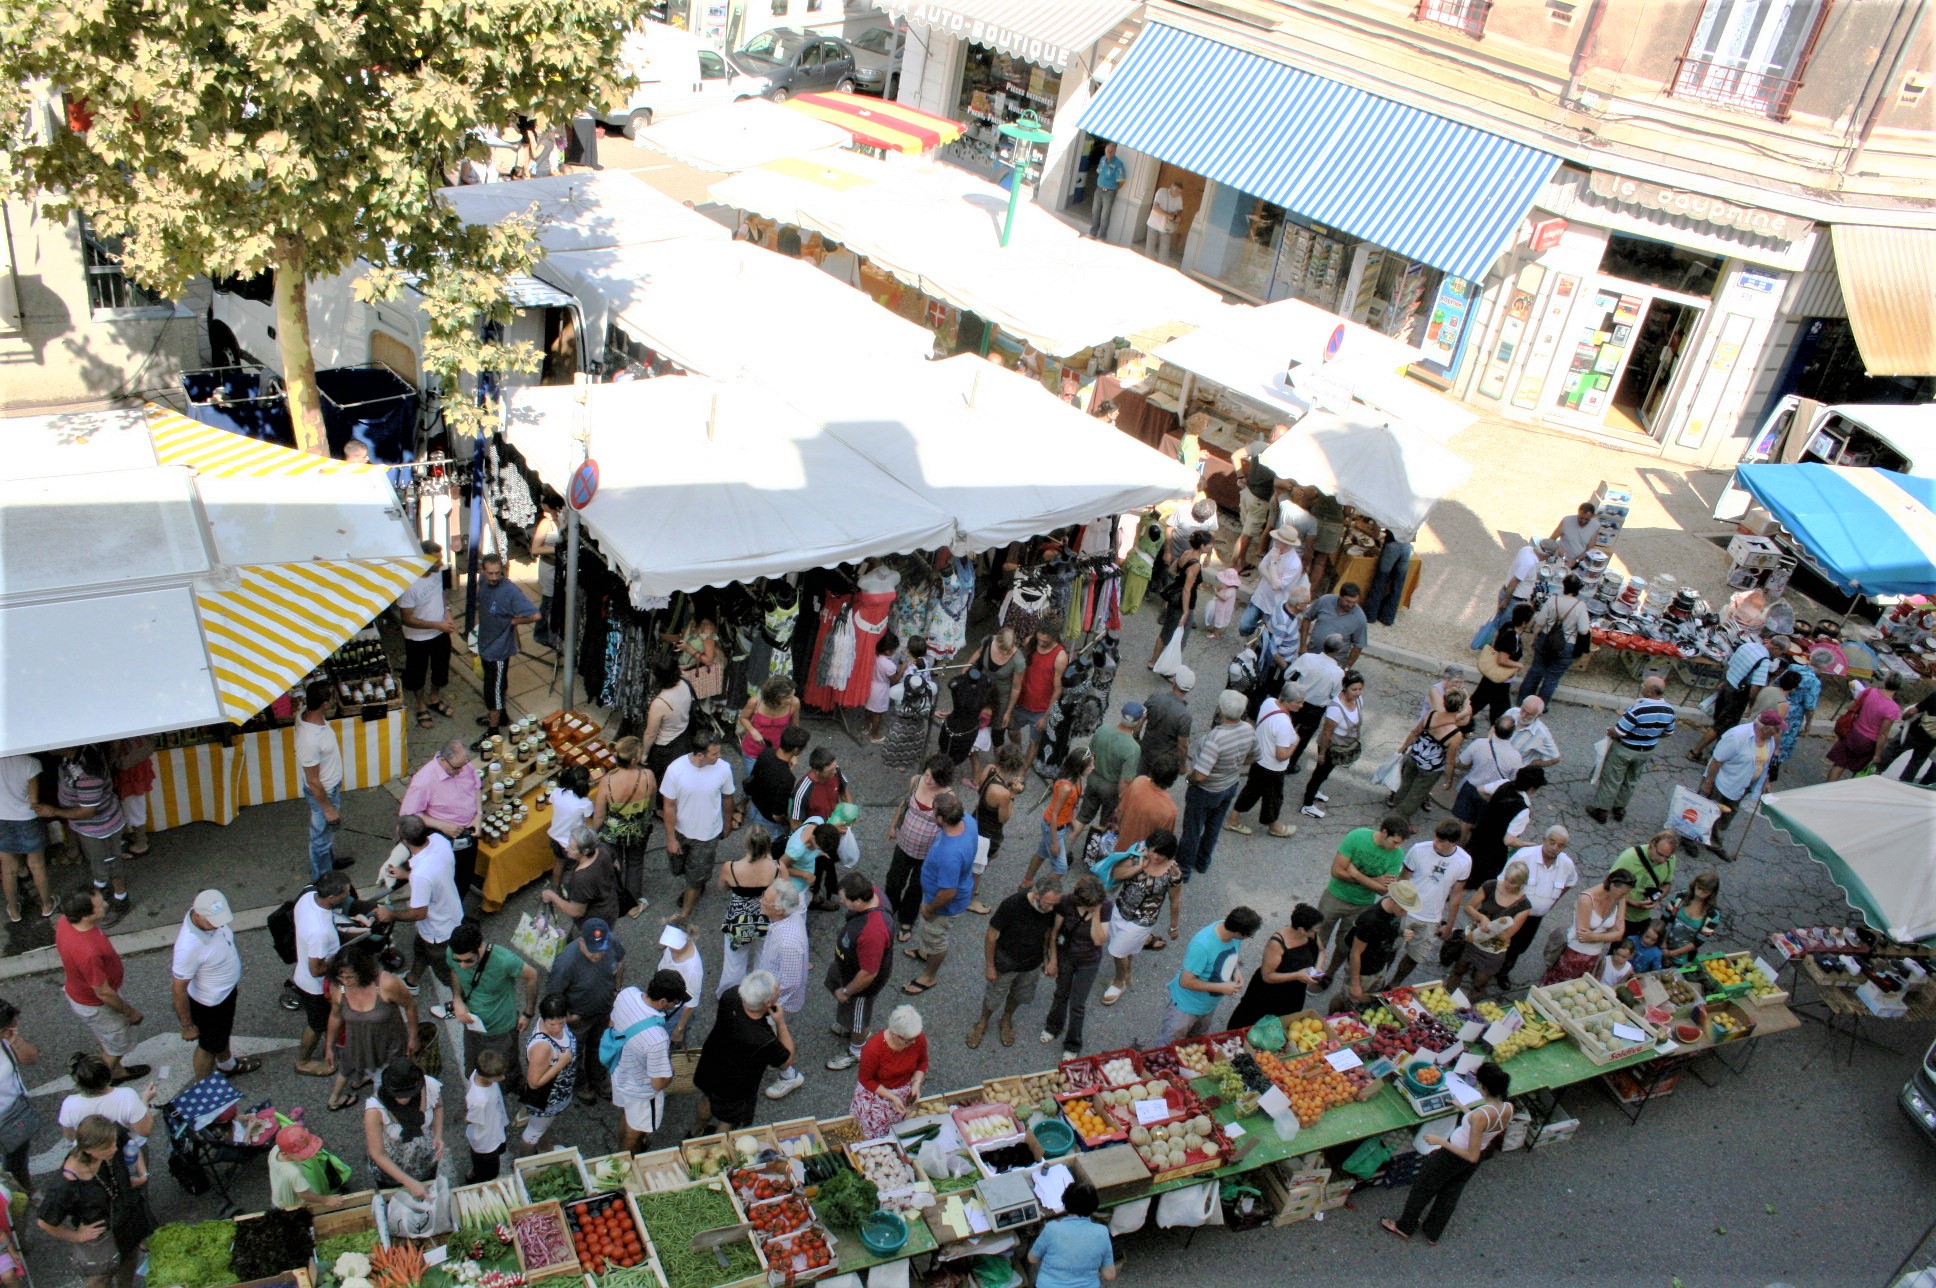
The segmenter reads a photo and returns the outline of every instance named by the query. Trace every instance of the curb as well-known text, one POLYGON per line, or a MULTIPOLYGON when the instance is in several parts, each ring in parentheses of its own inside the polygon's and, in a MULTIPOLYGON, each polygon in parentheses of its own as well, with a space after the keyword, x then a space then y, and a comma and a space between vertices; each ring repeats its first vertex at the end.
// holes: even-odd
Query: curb
MULTIPOLYGON (((1446 665, 1459 665, 1470 681, 1476 683, 1480 678, 1475 666, 1463 663, 1449 663, 1445 660, 1387 644, 1370 643, 1362 652, 1383 662, 1437 676, 1446 665)), ((1554 701, 1616 712, 1625 710, 1639 695, 1637 682, 1633 693, 1624 695, 1563 685, 1555 690, 1554 701)), ((1708 715, 1697 707, 1676 705, 1674 709, 1678 720, 1708 721, 1708 715)))
MULTIPOLYGON (((117 952, 124 956, 171 948, 180 932, 180 925, 164 925, 109 938, 117 952)), ((0 960, 0 981, 61 969, 61 963, 54 946, 46 946, 0 960)), ((230 928, 237 932, 262 929, 274 908, 264 907, 236 912, 230 928)))

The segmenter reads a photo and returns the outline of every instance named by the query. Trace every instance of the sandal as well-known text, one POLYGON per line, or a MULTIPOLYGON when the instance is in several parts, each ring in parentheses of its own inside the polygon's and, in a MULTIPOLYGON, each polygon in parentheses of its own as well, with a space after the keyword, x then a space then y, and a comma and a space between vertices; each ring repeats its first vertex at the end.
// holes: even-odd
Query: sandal
POLYGON ((454 710, 445 700, 440 700, 426 704, 426 709, 439 715, 450 718, 454 718, 456 714, 454 710))
POLYGON ((969 906, 968 911, 973 914, 985 916, 992 914, 993 910, 977 898, 969 906))
POLYGON ((23 919, 21 908, 17 905, 8 905, 6 909, 7 916, 9 921, 15 923, 20 923, 23 919))
POLYGON ((924 983, 917 979, 904 985, 902 991, 907 996, 918 996, 934 988, 939 981, 932 981, 924 983))
POLYGON ((1168 944, 1167 940, 1161 937, 1153 936, 1145 945, 1145 949, 1151 951, 1161 951, 1167 948, 1168 944))
POLYGON ((912 933, 910 929, 906 928, 902 928, 897 933, 897 942, 905 944, 911 941, 912 933))
POLYGON ((228 1076, 255 1072, 262 1067, 262 1061, 258 1056, 235 1057, 234 1065, 232 1069, 223 1072, 228 1076))
POLYGON ((1254 835, 1254 829, 1249 825, 1233 819, 1225 822, 1224 829, 1245 836, 1254 835))
POLYGON ((927 957, 917 948, 909 948, 903 951, 903 956, 910 960, 926 963, 927 957))
POLYGON ((353 1095, 349 1095, 339 1101, 337 1098, 333 1097, 326 1101, 326 1108, 331 1112, 338 1112, 350 1108, 356 1103, 358 1098, 353 1095))
POLYGON ((416 723, 419 728, 428 729, 432 727, 434 722, 431 714, 428 709, 417 711, 416 718, 416 723))
POLYGON ((1380 1227, 1389 1233, 1404 1240, 1409 1241, 1410 1236, 1398 1227, 1394 1220, 1390 1218, 1382 1218, 1379 1223, 1380 1227))

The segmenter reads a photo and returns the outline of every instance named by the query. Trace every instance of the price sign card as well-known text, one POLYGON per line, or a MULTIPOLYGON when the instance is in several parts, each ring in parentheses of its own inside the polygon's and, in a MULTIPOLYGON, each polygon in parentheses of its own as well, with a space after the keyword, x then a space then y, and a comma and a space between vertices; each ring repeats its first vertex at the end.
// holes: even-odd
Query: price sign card
POLYGON ((1636 1042, 1643 1041, 1647 1036, 1645 1032, 1628 1024, 1616 1022, 1612 1026, 1611 1031, 1614 1036, 1628 1042, 1636 1042))
POLYGON ((1355 1052, 1347 1048, 1330 1053, 1326 1057, 1327 1063, 1337 1071, 1342 1072, 1363 1066, 1363 1062, 1355 1052))
POLYGON ((1454 1073, 1461 1075, 1469 1075, 1473 1073, 1485 1062, 1485 1058, 1477 1053, 1467 1052, 1459 1057, 1454 1067, 1454 1073))
POLYGON ((1496 1047, 1522 1028, 1526 1019, 1516 1008, 1507 1014, 1505 1018, 1495 1022, 1485 1029, 1482 1039, 1490 1046, 1496 1047))
POLYGON ((1481 1021, 1468 1021, 1462 1025, 1457 1034, 1458 1040, 1463 1043, 1469 1043, 1481 1037, 1487 1026, 1481 1021))
POLYGON ((1134 1102, 1138 1123, 1145 1126, 1161 1122, 1173 1116, 1174 1112, 1166 1099, 1145 1099, 1134 1102))
POLYGON ((1442 1066, 1454 1062, 1465 1050, 1464 1044, 1456 1041, 1445 1049, 1436 1053, 1433 1058, 1436 1063, 1442 1066))

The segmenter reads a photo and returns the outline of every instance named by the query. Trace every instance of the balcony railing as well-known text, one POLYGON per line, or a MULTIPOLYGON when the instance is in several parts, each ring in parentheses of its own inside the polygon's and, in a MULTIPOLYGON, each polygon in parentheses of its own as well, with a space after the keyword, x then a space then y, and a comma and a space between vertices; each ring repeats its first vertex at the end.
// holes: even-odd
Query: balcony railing
POLYGON ((1803 83, 1799 78, 1735 67, 1704 57, 1691 55, 1680 57, 1672 90, 1674 96, 1782 120, 1788 119, 1794 98, 1803 83))
POLYGON ((1483 37, 1487 17, 1494 0, 1417 0, 1414 15, 1415 21, 1450 27, 1475 40, 1483 37))

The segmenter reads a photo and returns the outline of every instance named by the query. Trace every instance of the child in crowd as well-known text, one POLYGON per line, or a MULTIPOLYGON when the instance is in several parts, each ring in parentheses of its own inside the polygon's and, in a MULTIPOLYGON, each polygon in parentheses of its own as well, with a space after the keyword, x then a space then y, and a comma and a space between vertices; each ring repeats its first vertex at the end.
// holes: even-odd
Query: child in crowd
POLYGON ((1635 940, 1629 937, 1611 945, 1599 964, 1598 979, 1611 988, 1616 988, 1635 973, 1634 961, 1637 947, 1635 940))
POLYGON ((1664 956, 1661 944, 1664 923, 1658 919, 1649 922, 1637 941, 1634 956, 1634 968, 1637 972, 1646 973, 1661 970, 1664 965, 1664 956))
POLYGON ((1067 836, 1073 824, 1076 806, 1081 797, 1085 780, 1094 763, 1086 748, 1069 752, 1051 788, 1042 818, 1040 840, 1019 888, 1025 890, 1031 887, 1038 871, 1045 860, 1049 861, 1053 872, 1060 876, 1068 871, 1067 836))
POLYGON ((1213 599, 1206 607, 1204 614, 1207 639, 1220 639, 1234 619, 1237 593, 1240 585, 1240 577, 1237 569, 1226 568, 1219 573, 1213 599))
POLYGON ((471 1153, 471 1166, 466 1184, 477 1184, 498 1178, 506 1141, 508 1120, 501 1085, 509 1071, 508 1060, 502 1052, 488 1049, 479 1052, 475 1070, 466 1083, 466 1137, 471 1153))
POLYGON ((884 740, 883 718, 890 709, 892 686, 900 676, 903 663, 898 654, 900 640, 892 630, 885 630, 878 642, 868 695, 864 703, 866 732, 872 741, 878 743, 884 740))

